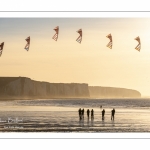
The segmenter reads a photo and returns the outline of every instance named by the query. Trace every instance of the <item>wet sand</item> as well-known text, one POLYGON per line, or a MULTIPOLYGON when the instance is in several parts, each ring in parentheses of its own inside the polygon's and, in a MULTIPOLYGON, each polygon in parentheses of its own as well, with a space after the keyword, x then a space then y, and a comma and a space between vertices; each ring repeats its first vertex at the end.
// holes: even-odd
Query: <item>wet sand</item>
POLYGON ((13 120, 16 120, 14 121, 9 123, 7 122, 1 122, 0 125, 0 131, 3 132, 149 132, 150 130, 150 116, 149 118, 150 111, 148 110, 142 111, 144 110, 136 109, 132 110, 128 109, 117 109, 116 112, 115 119, 113 122, 111 119, 110 109, 105 109, 106 113, 105 116, 105 120, 102 120, 102 118, 100 110, 96 109, 94 111, 94 119, 88 118, 85 112, 84 119, 80 120, 78 115, 78 111, 75 110, 75 108, 62 108, 50 107, 46 108, 42 107, 40 109, 43 111, 39 111, 38 105, 37 107, 36 105, 37 112, 34 107, 32 111, 25 111, 26 108, 22 109, 22 111, 13 111, 13 109, 10 111, 1 111, 0 114, 1 121, 8 121, 8 118, 13 120), (17 123, 16 119, 17 118, 21 121, 17 123), (75 111, 70 111, 70 109, 72 109, 75 111), (47 109, 48 109, 50 110, 48 112, 47 109))
MULTIPOLYGON (((144 102, 137 101, 138 105, 142 105, 138 107, 127 107, 127 100, 115 100, 113 103, 112 100, 82 100, 64 100, 60 99, 61 100, 43 100, 33 101, 35 100, 29 101, 20 101, 0 102, 0 132, 84 132, 88 133, 93 132, 102 132, 106 133, 109 132, 113 133, 120 132, 150 132, 150 116, 149 118, 150 111, 149 107, 143 107, 144 102), (90 111, 93 107, 94 111, 94 119, 88 118, 86 114, 86 111, 89 107, 90 111), (85 110, 84 115, 84 119, 80 120, 78 113, 79 106, 85 110), (103 110, 96 106, 102 103, 105 110, 105 119, 103 122, 101 112, 103 110), (113 106, 116 110, 115 117, 114 121, 111 120, 111 112, 113 106), (121 101, 120 105, 119 102, 117 101, 121 101), (105 108, 104 106, 105 101, 105 108)), ((150 100, 149 99, 145 101, 146 105, 150 104, 150 100)), ((135 104, 136 100, 134 100, 129 104, 135 104)))

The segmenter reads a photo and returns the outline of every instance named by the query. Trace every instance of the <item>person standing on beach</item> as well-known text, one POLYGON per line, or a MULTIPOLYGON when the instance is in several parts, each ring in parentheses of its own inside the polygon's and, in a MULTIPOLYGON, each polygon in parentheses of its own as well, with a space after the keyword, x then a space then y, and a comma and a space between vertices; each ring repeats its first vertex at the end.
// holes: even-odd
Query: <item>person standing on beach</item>
POLYGON ((114 107, 113 110, 111 112, 111 120, 114 120, 115 111, 114 107))
POLYGON ((91 118, 94 118, 94 110, 92 108, 91 113, 91 118))
POLYGON ((81 108, 78 110, 79 114, 79 118, 81 119, 81 108))
POLYGON ((113 107, 113 119, 114 121, 115 110, 113 107))
POLYGON ((82 116, 84 119, 84 107, 82 110, 82 116))
POLYGON ((87 113, 88 118, 89 118, 90 110, 88 108, 87 113))
POLYGON ((105 110, 103 108, 102 115, 102 120, 104 120, 105 110))

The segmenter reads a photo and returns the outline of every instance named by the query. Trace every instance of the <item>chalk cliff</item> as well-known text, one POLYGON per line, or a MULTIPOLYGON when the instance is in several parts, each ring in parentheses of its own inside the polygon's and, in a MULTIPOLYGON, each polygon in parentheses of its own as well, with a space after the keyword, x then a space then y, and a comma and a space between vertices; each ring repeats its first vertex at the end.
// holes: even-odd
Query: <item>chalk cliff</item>
POLYGON ((93 86, 89 86, 90 97, 93 98, 118 98, 131 97, 129 98, 136 97, 141 97, 141 96, 140 92, 136 91, 136 90, 121 88, 107 87, 93 86))
POLYGON ((30 79, 31 78, 19 77, 0 77, 0 95, 4 97, 6 96, 31 98, 67 98, 90 97, 88 88, 88 84, 70 83, 52 83, 35 81, 30 79))
POLYGON ((18 98, 22 99, 25 98, 29 99, 36 98, 34 99, 43 98, 43 99, 50 98, 108 98, 106 97, 112 98, 131 97, 141 97, 141 93, 135 90, 120 88, 107 87, 93 86, 88 86, 88 84, 82 83, 83 84, 77 83, 52 83, 36 81, 29 79, 31 78, 21 77, 0 77, 0 99, 3 98, 13 98, 11 99, 18 98))

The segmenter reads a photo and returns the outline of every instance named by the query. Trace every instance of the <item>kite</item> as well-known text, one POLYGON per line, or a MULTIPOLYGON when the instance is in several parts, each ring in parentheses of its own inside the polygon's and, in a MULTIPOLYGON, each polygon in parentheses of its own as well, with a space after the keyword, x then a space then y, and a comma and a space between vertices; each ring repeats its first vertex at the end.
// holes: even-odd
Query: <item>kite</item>
POLYGON ((82 29, 80 29, 77 31, 79 34, 79 36, 76 40, 77 42, 81 44, 82 38, 82 29))
POLYGON ((24 50, 25 48, 28 52, 30 45, 30 36, 25 39, 27 41, 27 45, 26 43, 24 50))
POLYGON ((4 44, 4 43, 3 41, 0 45, 0 57, 2 55, 4 44))
POLYGON ((110 39, 110 41, 106 46, 110 48, 111 50, 112 48, 112 35, 110 34, 109 33, 106 37, 110 39))
POLYGON ((59 32, 59 26, 55 27, 53 30, 57 31, 56 32, 54 36, 51 38, 54 39, 56 41, 57 41, 59 32))
POLYGON ((138 45, 134 48, 140 52, 141 46, 141 44, 139 36, 134 39, 138 41, 138 45))

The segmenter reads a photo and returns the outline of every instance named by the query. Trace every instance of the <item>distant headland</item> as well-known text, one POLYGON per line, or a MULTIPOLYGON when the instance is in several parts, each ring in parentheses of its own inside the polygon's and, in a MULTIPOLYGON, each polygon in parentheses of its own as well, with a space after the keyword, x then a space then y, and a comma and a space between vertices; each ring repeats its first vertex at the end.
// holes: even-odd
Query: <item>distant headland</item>
POLYGON ((0 99, 41 99, 60 98, 140 98, 141 96, 140 92, 136 91, 136 90, 121 88, 106 87, 94 86, 88 86, 88 84, 84 83, 53 83, 36 81, 29 79, 31 78, 23 77, 0 77, 0 99))

